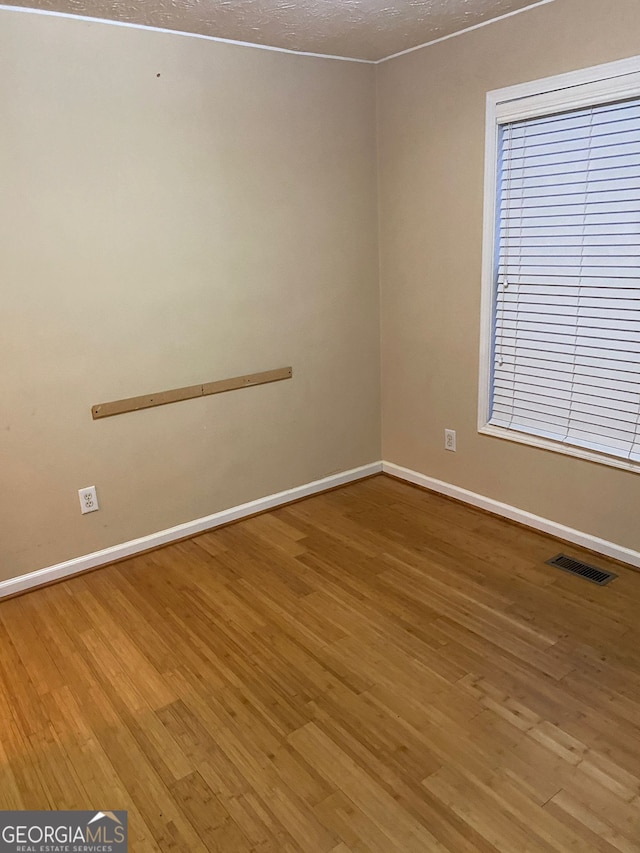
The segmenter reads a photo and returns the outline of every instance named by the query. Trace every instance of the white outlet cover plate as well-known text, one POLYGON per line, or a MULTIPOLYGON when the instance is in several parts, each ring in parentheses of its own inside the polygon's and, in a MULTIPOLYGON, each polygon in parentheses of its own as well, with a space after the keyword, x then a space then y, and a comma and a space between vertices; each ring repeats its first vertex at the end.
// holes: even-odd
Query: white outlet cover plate
POLYGON ((99 510, 99 507, 95 485, 78 490, 78 491, 82 514, 93 512, 99 510))
POLYGON ((445 449, 451 451, 456 452, 456 431, 449 429, 445 429, 445 449))

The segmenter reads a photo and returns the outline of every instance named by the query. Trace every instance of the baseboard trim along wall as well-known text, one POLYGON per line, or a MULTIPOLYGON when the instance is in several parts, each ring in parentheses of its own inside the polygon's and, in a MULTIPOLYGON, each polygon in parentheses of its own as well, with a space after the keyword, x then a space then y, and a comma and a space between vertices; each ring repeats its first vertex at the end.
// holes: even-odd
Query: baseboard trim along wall
POLYGON ((383 472, 403 480, 480 508, 569 542, 640 568, 640 552, 610 542, 509 505, 403 467, 383 461, 382 466, 383 472))
POLYGON ((23 575, 0 582, 0 598, 7 597, 72 576, 155 548, 288 503, 318 493, 382 472, 382 462, 376 462, 339 473, 240 505, 133 540, 79 557, 23 575))
POLYGON ((640 553, 509 505, 389 462, 382 461, 373 463, 339 473, 240 505, 136 539, 0 582, 0 598, 11 596, 162 546, 264 511, 383 472, 431 491, 448 496, 572 543, 640 568, 640 553))

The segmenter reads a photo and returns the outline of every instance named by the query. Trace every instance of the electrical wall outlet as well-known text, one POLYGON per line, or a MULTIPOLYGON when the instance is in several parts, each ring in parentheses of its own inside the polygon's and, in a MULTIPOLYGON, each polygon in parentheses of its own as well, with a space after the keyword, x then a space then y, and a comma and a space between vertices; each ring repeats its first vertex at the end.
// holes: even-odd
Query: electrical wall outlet
POLYGON ((95 485, 78 490, 78 491, 82 514, 93 512, 99 510, 99 507, 95 485))
POLYGON ((445 429, 445 449, 451 451, 456 452, 456 431, 451 429, 445 429))

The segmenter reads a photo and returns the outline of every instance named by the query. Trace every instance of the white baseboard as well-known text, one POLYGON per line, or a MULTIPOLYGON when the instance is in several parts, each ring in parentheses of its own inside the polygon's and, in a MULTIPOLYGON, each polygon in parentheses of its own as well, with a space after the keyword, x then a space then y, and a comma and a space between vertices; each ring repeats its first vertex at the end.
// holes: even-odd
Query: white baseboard
POLYGON ((383 472, 441 494, 449 496, 471 505, 478 507, 588 549, 640 568, 640 552, 625 547, 574 529, 515 507, 478 494, 465 489, 430 477, 409 469, 383 461, 382 466, 383 472))
POLYGON ((483 509, 575 544, 640 568, 640 553, 509 505, 389 462, 375 462, 240 505, 170 528, 23 575, 0 582, 0 599, 68 577, 217 527, 248 516, 382 472, 483 509))
POLYGON ((228 523, 263 511, 382 472, 382 462, 376 462, 339 473, 240 505, 133 540, 79 557, 23 575, 0 582, 0 598, 6 597, 74 575, 136 554, 228 523))

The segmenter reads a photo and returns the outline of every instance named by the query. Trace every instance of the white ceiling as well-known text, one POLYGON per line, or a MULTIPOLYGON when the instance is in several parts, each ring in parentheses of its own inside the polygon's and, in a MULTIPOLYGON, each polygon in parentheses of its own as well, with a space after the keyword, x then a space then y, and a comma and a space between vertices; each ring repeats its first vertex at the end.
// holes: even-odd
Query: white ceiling
POLYGON ((294 50, 370 60, 377 60, 534 4, 537 0, 143 0, 17 0, 20 6, 139 24, 294 50))

